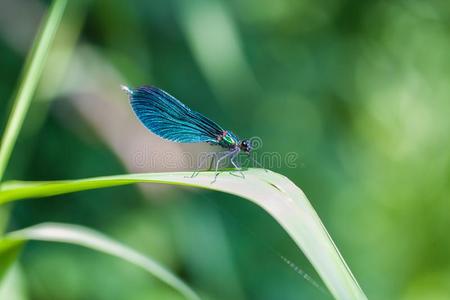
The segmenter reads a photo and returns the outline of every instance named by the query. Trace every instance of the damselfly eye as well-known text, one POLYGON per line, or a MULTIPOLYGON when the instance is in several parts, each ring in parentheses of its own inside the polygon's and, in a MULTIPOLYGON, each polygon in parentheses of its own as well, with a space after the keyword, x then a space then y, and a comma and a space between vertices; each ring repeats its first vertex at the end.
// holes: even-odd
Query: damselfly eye
POLYGON ((251 146, 248 140, 243 140, 240 145, 240 149, 245 152, 248 153, 251 151, 251 146))

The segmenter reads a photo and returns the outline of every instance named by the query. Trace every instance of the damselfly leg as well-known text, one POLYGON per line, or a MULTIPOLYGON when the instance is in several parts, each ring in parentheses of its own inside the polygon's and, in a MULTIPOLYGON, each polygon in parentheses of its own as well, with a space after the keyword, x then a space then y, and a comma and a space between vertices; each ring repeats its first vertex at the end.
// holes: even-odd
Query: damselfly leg
POLYGON ((228 152, 217 160, 215 170, 215 175, 214 180, 210 183, 214 183, 217 179, 217 178, 220 173, 218 170, 220 163, 225 159, 231 156, 233 156, 237 154, 240 150, 241 149, 237 148, 228 152))
POLYGON ((217 153, 215 152, 208 153, 202 156, 198 165, 197 170, 193 172, 191 176, 186 176, 186 178, 194 178, 199 174, 201 169, 207 160, 211 158, 210 166, 208 170, 212 169, 214 161, 216 160, 214 171, 215 171, 215 175, 214 180, 210 183, 214 183, 217 179, 217 178, 220 173, 219 168, 222 163, 225 159, 230 158, 231 163, 236 170, 230 172, 231 175, 236 176, 242 178, 246 178, 240 166, 236 160, 241 149, 237 148, 230 151, 217 153), (237 170, 240 174, 238 175, 234 174, 237 170))
POLYGON ((210 165, 208 169, 209 170, 211 170, 214 159, 214 158, 216 155, 216 153, 215 152, 211 152, 209 153, 202 153, 200 160, 200 161, 197 165, 197 169, 193 172, 191 176, 185 176, 185 178, 193 178, 197 176, 199 174, 202 167, 209 157, 212 157, 210 165))
POLYGON ((229 172, 230 174, 231 175, 245 179, 245 176, 243 172, 242 173, 242 169, 239 165, 235 160, 238 156, 239 152, 236 152, 231 158, 231 162, 232 164, 240 174, 241 175, 237 175, 233 173, 236 171, 233 171, 229 172))

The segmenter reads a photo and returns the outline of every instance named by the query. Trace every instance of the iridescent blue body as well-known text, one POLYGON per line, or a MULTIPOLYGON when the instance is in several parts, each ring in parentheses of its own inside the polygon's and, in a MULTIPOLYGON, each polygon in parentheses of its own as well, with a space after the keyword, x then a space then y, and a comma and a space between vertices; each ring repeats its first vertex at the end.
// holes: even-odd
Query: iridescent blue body
POLYGON ((133 110, 137 117, 145 127, 155 134, 165 139, 176 142, 183 143, 197 143, 204 142, 213 145, 218 145, 228 150, 226 154, 219 159, 216 165, 216 171, 221 160, 227 157, 231 157, 231 161, 236 168, 241 169, 234 160, 238 153, 242 151, 248 154, 252 149, 248 140, 240 140, 233 132, 224 129, 216 123, 198 112, 192 110, 177 99, 166 92, 158 88, 149 86, 144 86, 135 89, 131 89, 127 87, 122 87, 129 95, 131 105, 133 110))

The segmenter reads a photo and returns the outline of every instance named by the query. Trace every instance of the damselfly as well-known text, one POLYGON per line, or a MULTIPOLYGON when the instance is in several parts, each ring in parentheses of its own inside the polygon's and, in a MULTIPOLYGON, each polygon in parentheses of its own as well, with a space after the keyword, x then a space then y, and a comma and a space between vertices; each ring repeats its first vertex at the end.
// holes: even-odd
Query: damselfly
POLYGON ((217 159, 215 167, 215 177, 213 183, 219 174, 218 170, 222 161, 229 158, 233 166, 240 172, 241 168, 235 160, 240 152, 250 155, 252 148, 251 142, 248 139, 240 140, 232 131, 224 129, 216 123, 198 112, 192 110, 177 99, 159 88, 148 86, 139 87, 134 89, 124 86, 121 88, 128 93, 132 109, 138 118, 145 127, 155 134, 163 138, 174 142, 185 143, 198 143, 203 142, 220 146, 226 150, 224 155, 217 159))

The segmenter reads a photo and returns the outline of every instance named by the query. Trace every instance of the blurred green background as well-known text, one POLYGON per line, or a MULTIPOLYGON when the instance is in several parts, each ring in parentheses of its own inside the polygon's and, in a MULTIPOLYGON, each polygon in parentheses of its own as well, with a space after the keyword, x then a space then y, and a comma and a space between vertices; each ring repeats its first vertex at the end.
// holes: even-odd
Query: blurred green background
MULTIPOLYGON (((79 178, 128 172, 175 171, 180 167, 159 162, 148 164, 149 159, 167 151, 194 153, 206 149, 201 145, 180 145, 163 141, 143 129, 133 116, 119 84, 137 86, 148 83, 163 88, 242 137, 260 136, 264 143, 260 152, 297 153, 296 167, 274 166, 270 169, 288 176, 307 194, 369 299, 450 299, 450 155, 450 1, 263 0, 183 0, 150 0, 70 1, 40 85, 8 167, 6 179, 38 180, 79 178)), ((69 222, 93 227, 155 258, 172 269, 206 299, 332 299, 328 293, 320 291, 283 261, 284 256, 320 283, 318 276, 286 233, 264 211, 246 201, 226 194, 167 186, 149 185, 121 187, 85 192, 14 204, 8 221, 4 216, 0 225, 12 230, 47 221, 69 222)), ((31 243, 21 257, 23 299, 182 299, 175 291, 138 269, 116 259, 73 246, 31 243)), ((49 2, 36 0, 0 0, 0 117, 3 130, 24 61, 49 2)))

